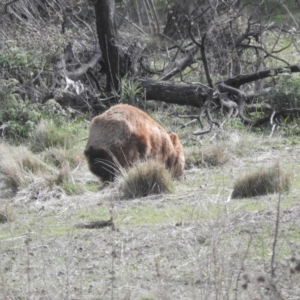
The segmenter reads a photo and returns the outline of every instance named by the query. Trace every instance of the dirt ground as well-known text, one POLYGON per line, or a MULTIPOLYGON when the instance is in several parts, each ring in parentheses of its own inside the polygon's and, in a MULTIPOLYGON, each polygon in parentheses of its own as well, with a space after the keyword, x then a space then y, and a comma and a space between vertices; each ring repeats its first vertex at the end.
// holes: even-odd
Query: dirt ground
MULTIPOLYGON (((12 198, 2 198, 0 203, 9 204, 15 216, 13 221, 0 224, 0 299, 196 299, 300 299, 299 273, 300 269, 299 258, 300 234, 299 169, 300 145, 296 143, 286 144, 279 138, 271 140, 259 137, 255 139, 245 140, 229 150, 232 159, 223 166, 208 168, 204 166, 194 167, 186 171, 186 180, 175 183, 175 193, 167 195, 150 196, 143 199, 121 200, 117 186, 113 185, 94 192, 87 191, 80 196, 68 196, 58 189, 53 191, 42 191, 30 186, 20 191, 12 198), (288 194, 275 194, 245 199, 230 199, 234 180, 249 171, 263 165, 269 165, 279 160, 283 168, 293 174, 292 188, 288 194), (115 228, 82 229, 74 227, 77 223, 99 220, 110 220, 114 220, 115 228)), ((84 164, 73 174, 75 179, 88 182, 94 180, 84 164)))

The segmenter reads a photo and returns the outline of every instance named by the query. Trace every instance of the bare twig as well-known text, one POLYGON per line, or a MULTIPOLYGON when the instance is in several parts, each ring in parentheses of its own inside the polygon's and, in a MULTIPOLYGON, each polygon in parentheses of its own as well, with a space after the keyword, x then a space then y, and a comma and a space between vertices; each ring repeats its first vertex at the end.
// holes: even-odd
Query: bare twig
POLYGON ((274 133, 276 128, 276 124, 274 124, 274 116, 276 112, 274 111, 271 116, 270 119, 270 123, 272 127, 272 129, 269 137, 272 137, 273 133, 274 133))
POLYGON ((270 263, 271 273, 271 277, 274 278, 275 276, 275 265, 274 267, 276 252, 276 246, 278 238, 279 225, 280 219, 280 214, 281 198, 281 194, 279 191, 277 206, 277 213, 275 223, 275 228, 273 244, 272 248, 271 265, 270 263))
POLYGON ((3 13, 2 11, 0 14, 6 14, 8 11, 8 7, 14 3, 20 0, 11 0, 11 1, 5 4, 4 5, 3 13))
POLYGON ((240 268, 239 271, 236 282, 235 293, 235 299, 237 300, 238 298, 238 286, 240 279, 242 273, 244 269, 244 264, 247 256, 249 252, 250 247, 252 242, 252 235, 251 233, 250 238, 247 245, 246 251, 242 259, 242 263, 240 268))
POLYGON ((75 227, 78 228, 95 229, 103 228, 106 227, 110 227, 114 228, 114 223, 112 219, 104 221, 95 221, 91 222, 79 223, 75 224, 75 227))

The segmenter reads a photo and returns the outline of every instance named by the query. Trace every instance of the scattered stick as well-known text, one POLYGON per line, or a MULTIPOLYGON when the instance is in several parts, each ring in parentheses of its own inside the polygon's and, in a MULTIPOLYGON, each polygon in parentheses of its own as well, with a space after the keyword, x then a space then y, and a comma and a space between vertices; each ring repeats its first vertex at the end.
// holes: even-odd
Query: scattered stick
POLYGON ((186 123, 181 125, 180 128, 181 129, 189 126, 197 122, 199 120, 196 119, 194 119, 186 123))
POLYGON ((275 132, 276 126, 276 124, 274 124, 274 116, 276 112, 274 111, 271 116, 270 119, 270 123, 272 127, 272 128, 271 132, 269 136, 270 138, 272 137, 274 132, 275 132))
POLYGON ((74 225, 76 229, 77 228, 96 229, 107 227, 111 227, 114 231, 115 227, 114 223, 112 219, 106 221, 105 220, 101 221, 97 221, 81 223, 78 223, 74 225))
POLYGON ((279 227, 280 217, 281 196, 281 193, 279 193, 279 196, 277 206, 277 212, 275 224, 275 228, 273 244, 272 249, 272 254, 270 267, 271 271, 271 277, 274 278, 275 276, 275 269, 274 265, 276 253, 276 247, 278 236, 279 227))

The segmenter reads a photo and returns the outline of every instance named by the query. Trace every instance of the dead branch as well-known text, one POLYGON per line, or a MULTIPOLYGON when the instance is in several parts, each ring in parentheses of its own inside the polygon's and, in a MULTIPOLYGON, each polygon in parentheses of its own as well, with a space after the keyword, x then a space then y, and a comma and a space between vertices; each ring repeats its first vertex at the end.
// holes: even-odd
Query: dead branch
POLYGON ((195 47, 190 50, 187 50, 185 56, 179 60, 175 62, 176 61, 172 61, 165 69, 163 73, 159 78, 159 80, 167 80, 173 77, 177 74, 185 69, 186 67, 195 62, 195 56, 199 49, 197 48, 199 47, 195 47))
POLYGON ((259 71, 249 74, 243 75, 239 75, 228 79, 223 82, 217 83, 217 85, 220 84, 225 84, 225 85, 233 87, 238 88, 242 85, 258 80, 264 79, 270 77, 276 76, 287 72, 294 73, 300 72, 300 66, 298 65, 290 65, 292 66, 287 65, 287 66, 276 68, 271 68, 259 71))
POLYGON ((79 223, 75 224, 75 227, 78 228, 95 229, 96 229, 107 227, 112 227, 114 230, 114 223, 112 219, 104 221, 84 222, 86 223, 79 223))

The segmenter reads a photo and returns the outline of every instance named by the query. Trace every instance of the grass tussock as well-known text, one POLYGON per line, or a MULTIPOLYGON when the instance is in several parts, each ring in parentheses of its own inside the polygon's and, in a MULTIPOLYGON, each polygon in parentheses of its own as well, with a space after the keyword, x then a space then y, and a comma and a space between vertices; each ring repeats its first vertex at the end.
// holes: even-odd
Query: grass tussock
POLYGON ((270 193, 285 192, 289 191, 291 185, 291 181, 292 177, 290 173, 287 173, 283 171, 279 163, 277 163, 270 167, 263 167, 242 177, 236 181, 234 185, 234 189, 232 194, 232 198, 245 198, 252 197, 269 194, 270 193))
POLYGON ((67 160, 71 168, 75 168, 76 167, 84 161, 83 152, 81 148, 79 152, 79 150, 74 148, 70 149, 67 149, 50 147, 44 151, 43 150, 42 156, 44 160, 54 166, 60 168, 67 160))
POLYGON ((127 171, 123 170, 121 172, 119 180, 120 184, 120 189, 125 199, 138 198, 143 197, 154 194, 169 193, 173 192, 173 179, 172 175, 165 167, 162 163, 154 160, 149 160, 138 163, 127 171))
POLYGON ((45 174, 49 169, 47 165, 43 162, 33 153, 23 146, 16 147, 10 146, 6 144, 0 144, 0 172, 5 182, 6 186, 10 188, 15 191, 21 186, 29 182, 32 174, 38 174, 42 173, 45 174))
POLYGON ((215 167, 220 166, 224 164, 228 161, 230 157, 228 152, 224 146, 216 145, 209 145, 202 148, 192 148, 187 150, 185 154, 187 167, 198 166, 211 167, 215 167))
POLYGON ((4 207, 0 208, 0 223, 3 223, 10 222, 14 221, 16 217, 14 212, 11 206, 5 205, 4 207))
POLYGON ((75 182, 73 177, 72 176, 71 171, 70 164, 68 160, 64 160, 59 167, 58 172, 53 175, 49 176, 46 178, 47 184, 48 187, 55 188, 53 187, 59 186, 63 189, 66 194, 71 195, 77 194, 81 194, 85 191, 84 190, 83 186, 76 182, 75 182))
POLYGON ((54 177, 53 184, 57 185, 62 187, 65 192, 69 195, 78 194, 82 194, 84 191, 83 187, 75 182, 71 174, 71 170, 69 162, 67 160, 62 163, 59 171, 57 176, 54 177))
POLYGON ((24 188, 31 184, 34 184, 36 190, 52 188, 59 186, 68 194, 78 194, 83 193, 84 189, 81 185, 75 182, 71 174, 71 166, 75 168, 79 165, 81 159, 76 152, 72 156, 68 150, 64 152, 59 149, 52 149, 51 159, 57 163, 52 163, 42 155, 38 155, 32 152, 27 148, 23 146, 16 147, 3 143, 0 146, 0 178, 4 183, 5 187, 9 189, 14 193, 18 192, 22 188, 24 188))
POLYGON ((62 128, 58 128, 54 123, 50 121, 46 121, 42 119, 37 126, 33 134, 33 138, 31 144, 31 150, 34 152, 40 152, 52 147, 62 147, 70 150, 72 144, 71 137, 71 133, 67 125, 62 128))

